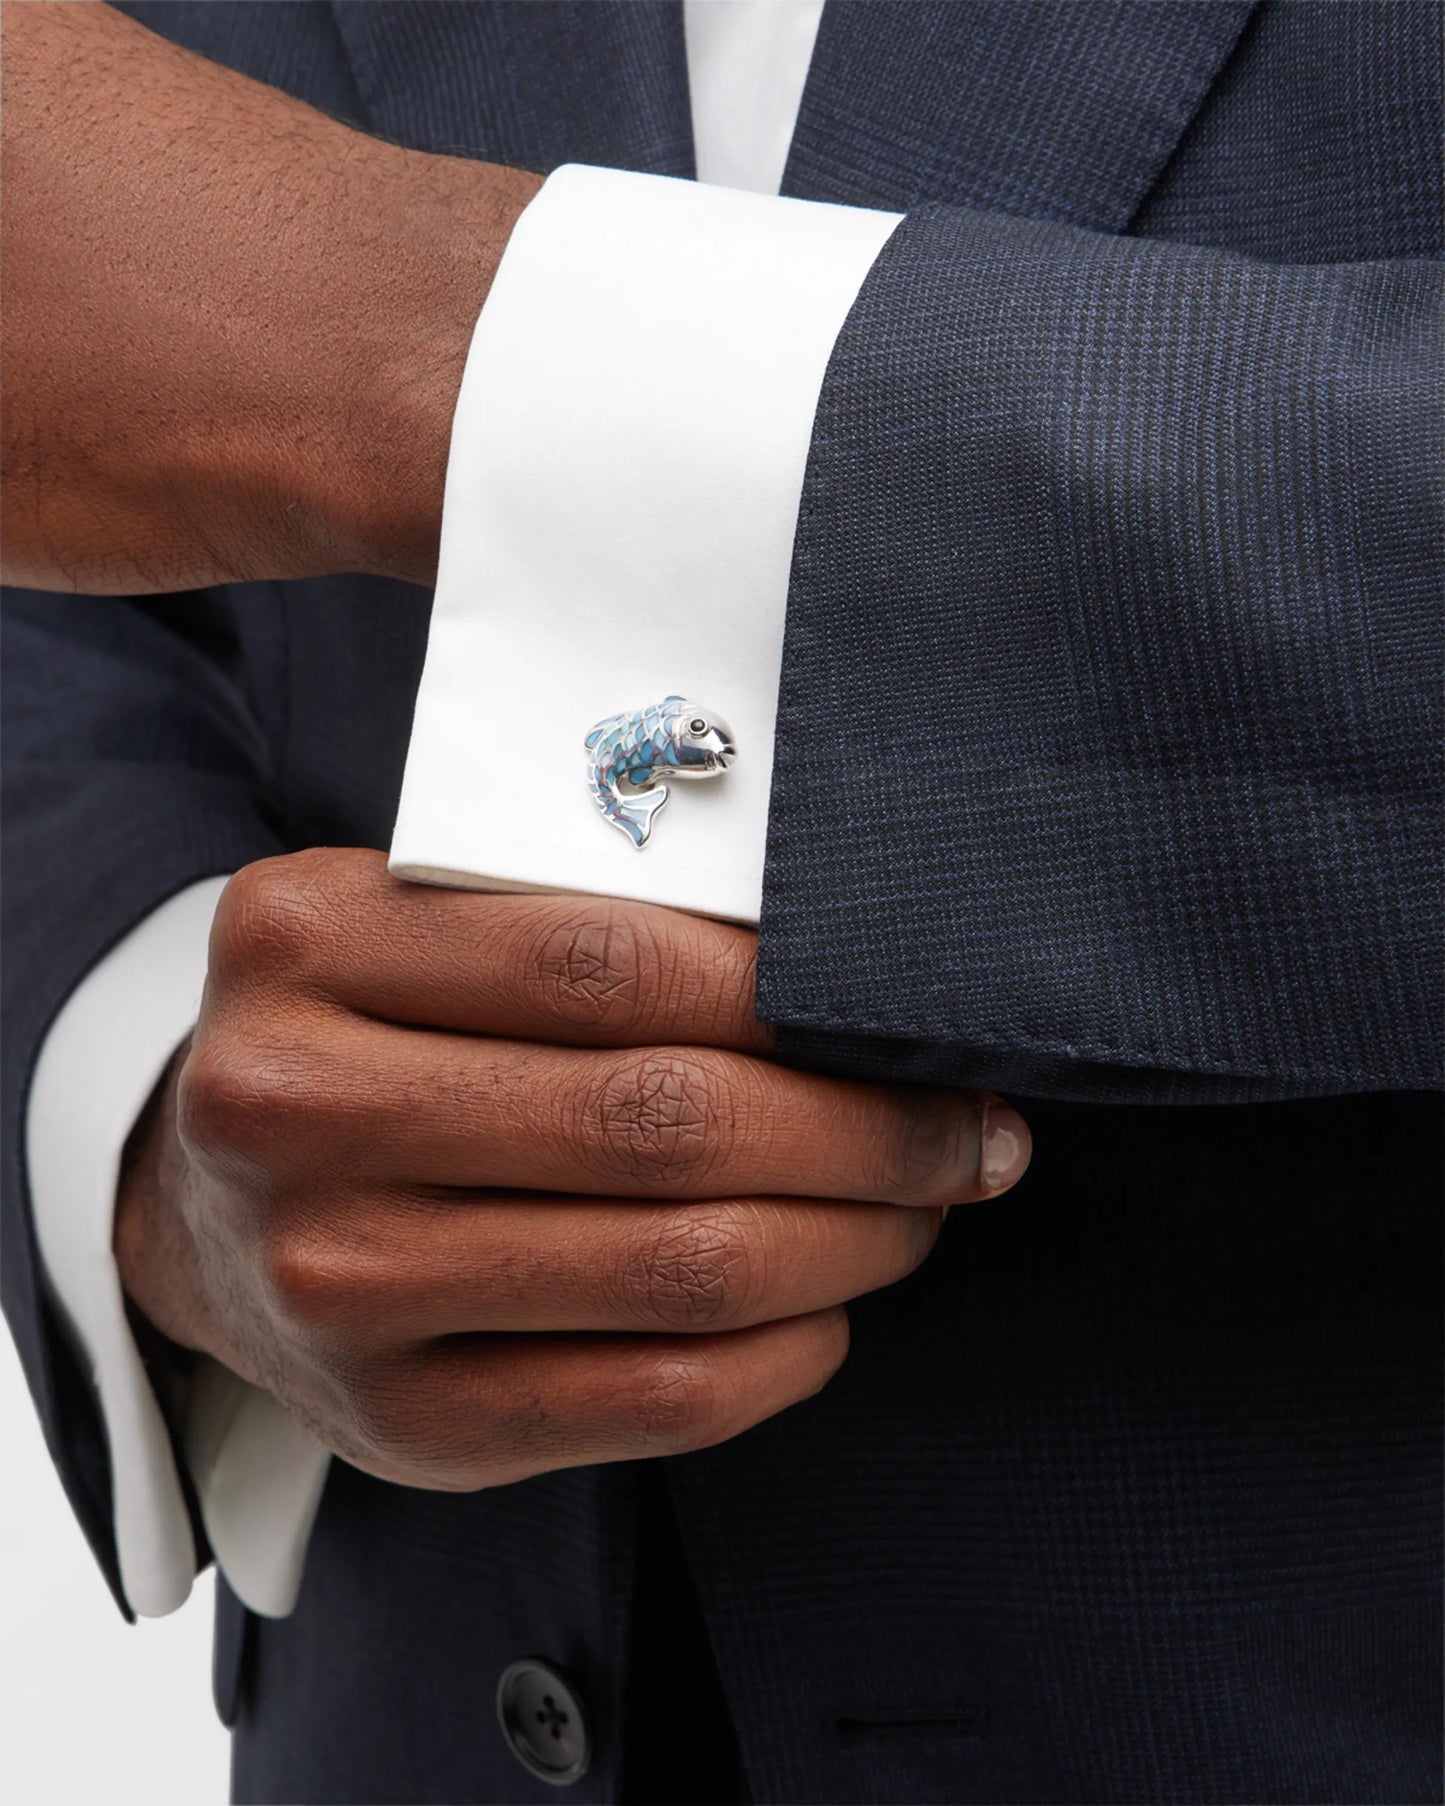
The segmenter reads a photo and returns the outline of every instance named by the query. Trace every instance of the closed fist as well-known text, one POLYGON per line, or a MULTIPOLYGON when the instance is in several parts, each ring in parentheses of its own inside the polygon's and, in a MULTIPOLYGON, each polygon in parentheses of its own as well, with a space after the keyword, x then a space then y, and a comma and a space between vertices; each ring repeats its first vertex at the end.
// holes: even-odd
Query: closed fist
POLYGON ((201 1020, 137 1136, 117 1215, 116 1248, 128 1293, 161 1330, 269 1389, 338 1454, 382 1478, 438 1489, 477 1489, 565 1466, 695 1449, 731 1436, 820 1388, 845 1357, 845 1300, 905 1277, 929 1254, 947 1206, 1004 1190, 1027 1164, 1028 1132, 1008 1105, 977 1094, 855 1084, 788 1071, 770 1060, 771 1034, 754 1016, 752 933, 655 908, 602 901, 461 893, 398 883, 377 852, 317 850, 257 863, 232 879, 217 914, 201 1020))

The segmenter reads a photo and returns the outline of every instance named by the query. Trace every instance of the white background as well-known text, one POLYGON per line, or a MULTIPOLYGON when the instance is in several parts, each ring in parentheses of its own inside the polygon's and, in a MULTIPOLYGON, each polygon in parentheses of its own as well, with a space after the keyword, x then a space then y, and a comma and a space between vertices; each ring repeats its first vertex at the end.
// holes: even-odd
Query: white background
POLYGON ((0 1513, 0 1799, 22 1806, 219 1806, 228 1799, 229 1739, 215 1716, 210 1695, 212 1576, 206 1573, 184 1607, 170 1618, 125 1624, 77 1526, 52 1467, 10 1337, 0 1328, 0 1445, 5 1451, 0 1513))

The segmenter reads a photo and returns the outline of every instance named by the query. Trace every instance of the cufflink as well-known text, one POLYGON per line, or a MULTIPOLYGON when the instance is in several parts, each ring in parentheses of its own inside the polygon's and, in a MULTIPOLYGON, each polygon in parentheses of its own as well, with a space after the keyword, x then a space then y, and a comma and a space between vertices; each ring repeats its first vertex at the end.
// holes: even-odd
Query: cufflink
POLYGON ((681 696, 670 695, 658 703, 610 716, 594 725, 586 737, 589 789, 599 812, 640 850, 651 834, 653 819, 668 800, 671 779, 696 780, 723 775, 737 756, 731 732, 718 716, 681 696))

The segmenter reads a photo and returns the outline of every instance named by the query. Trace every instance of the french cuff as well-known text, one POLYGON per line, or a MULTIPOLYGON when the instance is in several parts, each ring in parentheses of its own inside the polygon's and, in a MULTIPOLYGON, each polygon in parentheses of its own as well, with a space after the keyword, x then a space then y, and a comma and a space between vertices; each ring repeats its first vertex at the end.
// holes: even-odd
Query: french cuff
MULTIPOLYGON (((186 1601, 196 1572, 196 1549, 166 1423, 126 1317, 125 1299, 112 1252, 113 1219, 122 1152, 130 1133, 174 1051, 196 1021, 205 977, 210 926, 225 877, 194 884, 157 908, 88 974, 59 1013, 40 1051, 25 1117, 26 1162, 44 1283, 95 1387, 108 1441, 113 1493, 113 1525, 122 1589, 139 1616, 165 1616, 186 1601)), ((201 1358, 179 1407, 187 1462, 216 1561, 243 1602, 264 1615, 282 1615, 292 1607, 328 1457, 272 1399, 209 1359, 201 1358)))
POLYGON ((833 344, 867 272, 901 216, 570 165, 553 173, 517 223, 472 339, 452 429, 435 603, 390 859, 399 876, 473 888, 585 892, 645 900, 753 924, 758 918, 785 612, 794 533, 818 396, 833 344), (738 756, 721 781, 692 786, 640 849, 613 828, 589 794, 584 738, 596 722, 679 694, 729 723, 738 756))

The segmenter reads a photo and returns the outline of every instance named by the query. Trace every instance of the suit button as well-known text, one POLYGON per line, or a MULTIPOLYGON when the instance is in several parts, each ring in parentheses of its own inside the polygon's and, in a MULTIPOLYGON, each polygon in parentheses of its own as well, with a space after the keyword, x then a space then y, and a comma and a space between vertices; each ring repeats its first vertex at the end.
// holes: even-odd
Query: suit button
POLYGON ((502 1673, 497 1688, 497 1708, 501 1726, 511 1752, 529 1772, 552 1785, 568 1785, 586 1774, 590 1759, 590 1737, 578 1695, 559 1669, 535 1656, 514 1661, 502 1673))

